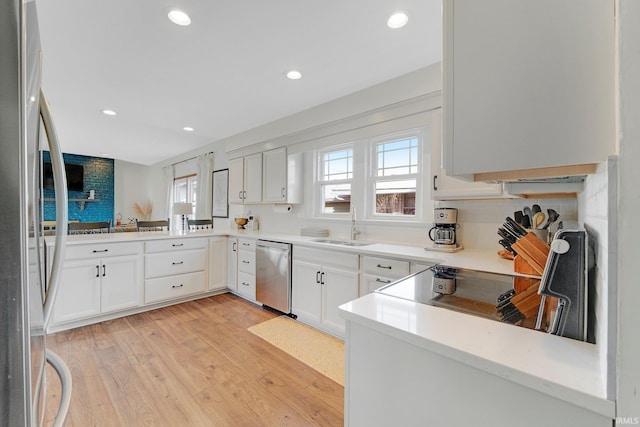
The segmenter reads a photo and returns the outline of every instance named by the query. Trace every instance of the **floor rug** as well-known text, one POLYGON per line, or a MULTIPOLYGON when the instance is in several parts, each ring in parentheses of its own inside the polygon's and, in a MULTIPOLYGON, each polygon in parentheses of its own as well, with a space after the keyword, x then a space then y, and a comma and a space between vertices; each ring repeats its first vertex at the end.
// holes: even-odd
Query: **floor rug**
POLYGON ((255 325, 248 328, 250 332, 258 336, 340 384, 344 386, 344 343, 339 339, 310 327, 298 321, 285 316, 281 316, 255 325))

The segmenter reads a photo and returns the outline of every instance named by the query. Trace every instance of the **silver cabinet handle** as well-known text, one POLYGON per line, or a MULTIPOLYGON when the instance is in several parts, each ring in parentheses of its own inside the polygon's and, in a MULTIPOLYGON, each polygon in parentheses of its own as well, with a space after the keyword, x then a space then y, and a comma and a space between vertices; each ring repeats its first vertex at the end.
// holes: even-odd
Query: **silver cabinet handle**
POLYGON ((378 278, 376 278, 376 282, 380 283, 384 283, 386 284, 391 283, 391 280, 385 280, 378 278))
POLYGON ((182 243, 180 244, 172 244, 172 247, 181 247, 185 245, 182 243))
POLYGON ((321 272, 319 271, 317 271, 316 276, 316 283, 319 284, 320 284, 320 276, 321 272))
POLYGON ((102 276, 105 277, 106 275, 106 265, 104 264, 102 265, 103 271, 103 272, 102 276))
POLYGON ((389 269, 390 271, 392 268, 392 266, 385 266, 378 264, 377 263, 377 268, 389 269))
POLYGON ((250 286, 249 283, 243 282, 240 283, 245 286, 250 286))
POLYGON ((100 266, 98 265, 96 265, 96 276, 94 277, 99 277, 100 273, 99 275, 100 271, 100 266))
POLYGON ((232 251, 235 252, 237 251, 237 242, 233 242, 232 251))
POLYGON ((108 252, 108 249, 105 249, 101 250, 93 250, 92 253, 104 253, 108 252))
POLYGON ((320 284, 323 285, 325 284, 324 279, 325 272, 322 272, 320 275, 320 284))
POLYGON ((249 264, 250 264, 250 261, 242 260, 242 263, 249 264))
POLYGON ((433 177, 433 190, 436 191, 438 190, 437 183, 436 184, 437 178, 439 176, 435 175, 433 177))
POLYGON ((180 285, 172 285, 172 288, 176 289, 177 288, 181 288, 185 285, 182 284, 178 284, 180 285))
POLYGON ((172 262, 172 265, 180 265, 184 264, 184 261, 179 261, 181 262, 172 262))
POLYGON ((245 246, 250 246, 250 244, 245 242, 243 242, 242 245, 245 246))
POLYGON ((286 188, 284 187, 282 187, 281 191, 281 195, 282 199, 286 199, 286 188))

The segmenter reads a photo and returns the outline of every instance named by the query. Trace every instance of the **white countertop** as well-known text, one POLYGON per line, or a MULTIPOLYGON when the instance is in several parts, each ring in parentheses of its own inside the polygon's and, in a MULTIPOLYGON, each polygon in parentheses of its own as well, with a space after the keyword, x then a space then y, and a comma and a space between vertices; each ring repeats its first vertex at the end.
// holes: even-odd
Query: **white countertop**
POLYGON ((530 388, 610 418, 615 418, 615 402, 606 399, 597 346, 541 332, 485 319, 386 295, 374 293, 362 297, 341 306, 340 310, 345 318, 427 350, 530 388))
MULTIPOLYGON (((340 307, 340 311, 346 318, 439 354, 606 416, 615 418, 615 402, 606 399, 598 352, 595 345, 564 338, 427 305, 379 294, 369 294, 340 307)), ((464 249, 454 253, 428 251, 423 247, 399 244, 379 243, 355 247, 315 242, 320 238, 259 231, 214 229, 194 232, 136 232, 80 235, 68 236, 67 245, 145 240, 223 236, 270 240, 338 251, 411 260, 415 262, 439 263, 454 267, 513 275, 513 262, 499 257, 495 252, 464 249)), ((53 237, 47 237, 47 242, 53 242, 53 237)))
MULTIPOLYGON (((270 240, 338 251, 357 253, 364 255, 392 257, 418 262, 439 263, 454 267, 506 274, 513 274, 513 262, 499 257, 496 252, 465 249, 454 253, 450 253, 425 250, 425 247, 387 243, 373 243, 363 246, 354 247, 342 245, 314 242, 322 238, 278 233, 271 233, 260 231, 250 231, 223 229, 216 229, 191 232, 172 231, 111 233, 74 235, 67 236, 67 245, 92 243, 121 242, 127 241, 150 240, 176 238, 189 238, 219 236, 234 236, 244 238, 270 240)), ((47 242, 53 242, 53 236, 47 236, 47 242)))

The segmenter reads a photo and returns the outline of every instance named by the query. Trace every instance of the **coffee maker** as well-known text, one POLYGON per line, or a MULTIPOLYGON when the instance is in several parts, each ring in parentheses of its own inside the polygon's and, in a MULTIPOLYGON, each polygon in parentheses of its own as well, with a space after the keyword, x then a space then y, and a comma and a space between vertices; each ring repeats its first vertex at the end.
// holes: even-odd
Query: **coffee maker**
POLYGON ((434 208, 434 226, 429 230, 428 234, 430 239, 433 243, 432 246, 427 248, 428 250, 432 250, 448 252, 455 252, 461 250, 463 246, 456 242, 457 220, 457 216, 458 210, 455 208, 443 208, 434 208))

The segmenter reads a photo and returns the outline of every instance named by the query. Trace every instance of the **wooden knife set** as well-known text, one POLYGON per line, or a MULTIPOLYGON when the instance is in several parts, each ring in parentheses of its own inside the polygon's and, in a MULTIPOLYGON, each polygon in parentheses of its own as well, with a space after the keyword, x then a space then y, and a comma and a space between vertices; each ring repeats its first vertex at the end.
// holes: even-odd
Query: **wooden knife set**
MULTIPOLYGON (((498 233, 502 238, 501 243, 508 250, 515 255, 514 262, 514 271, 521 273, 542 276, 550 250, 549 246, 533 233, 526 230, 511 218, 507 217, 503 227, 499 228, 498 233)), ((538 313, 542 297, 538 292, 540 279, 535 278, 515 277, 513 289, 506 292, 499 296, 496 303, 496 309, 503 322, 516 323, 536 318, 538 313)))

